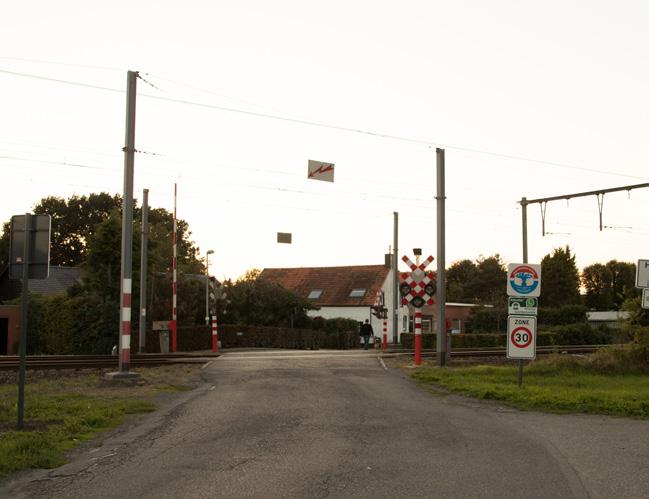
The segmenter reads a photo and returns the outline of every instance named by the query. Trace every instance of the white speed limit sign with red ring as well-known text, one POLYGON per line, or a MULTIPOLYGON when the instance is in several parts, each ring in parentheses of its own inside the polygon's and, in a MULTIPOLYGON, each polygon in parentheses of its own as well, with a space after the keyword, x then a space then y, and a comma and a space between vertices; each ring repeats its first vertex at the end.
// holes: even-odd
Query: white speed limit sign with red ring
POLYGON ((536 317, 532 316, 509 316, 508 321, 507 348, 507 358, 514 359, 534 359, 536 355, 536 317))

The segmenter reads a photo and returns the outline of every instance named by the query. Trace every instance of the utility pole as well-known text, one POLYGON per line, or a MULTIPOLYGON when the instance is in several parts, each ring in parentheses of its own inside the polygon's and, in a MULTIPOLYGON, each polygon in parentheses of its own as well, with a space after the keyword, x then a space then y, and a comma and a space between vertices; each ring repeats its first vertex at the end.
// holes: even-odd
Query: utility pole
POLYGON ((118 376, 125 377, 134 377, 129 375, 131 328, 132 277, 133 212, 133 188, 134 166, 135 140, 136 91, 138 72, 128 70, 127 77, 127 95, 126 126, 124 154, 124 174, 122 220, 121 262, 121 283, 120 322, 121 326, 119 348, 119 371, 118 376))
POLYGON ((393 322, 392 326, 393 332, 393 344, 396 348, 399 342, 398 330, 399 324, 399 286, 398 263, 398 212, 393 212, 394 219, 393 226, 393 253, 392 257, 393 287, 393 322))
POLYGON ((172 253, 172 316, 171 327, 172 331, 171 346, 171 351, 175 353, 177 348, 177 184, 174 182, 174 198, 172 244, 173 246, 172 253))
POLYGON ((446 353, 447 349, 446 338, 446 327, 445 310, 446 292, 445 287, 446 283, 445 270, 445 163, 445 149, 436 148, 437 166, 437 275, 436 279, 437 309, 437 331, 436 352, 437 362, 438 366, 443 367, 446 363, 446 353))
POLYGON ((145 352, 146 338, 147 304, 147 288, 148 246, 148 189, 143 189, 143 195, 141 229, 141 251, 140 274, 140 305, 139 340, 139 353, 145 352))

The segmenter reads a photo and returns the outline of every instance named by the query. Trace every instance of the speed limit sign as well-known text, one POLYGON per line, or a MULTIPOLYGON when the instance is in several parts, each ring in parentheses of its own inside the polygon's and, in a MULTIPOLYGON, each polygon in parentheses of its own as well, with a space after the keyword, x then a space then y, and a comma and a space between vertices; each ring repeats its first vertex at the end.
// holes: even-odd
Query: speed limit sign
POLYGON ((532 316, 508 316, 508 323, 507 346, 507 358, 514 359, 534 359, 536 355, 536 317, 532 316))

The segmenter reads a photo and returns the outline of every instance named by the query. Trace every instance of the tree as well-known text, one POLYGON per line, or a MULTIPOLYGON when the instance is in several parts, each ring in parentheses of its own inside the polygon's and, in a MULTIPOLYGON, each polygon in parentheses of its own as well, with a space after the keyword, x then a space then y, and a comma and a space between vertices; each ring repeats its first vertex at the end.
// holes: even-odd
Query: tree
POLYGON ((576 304, 581 304, 581 299, 579 289, 579 275, 575 261, 575 256, 571 254, 569 246, 563 248, 555 248, 553 252, 543 257, 541 262, 542 278, 542 289, 541 300, 544 307, 558 307, 563 305, 576 304))
POLYGON ((292 324, 299 327, 308 323, 306 311, 315 308, 308 300, 301 298, 277 284, 260 279, 261 270, 257 269, 252 269, 234 283, 226 281, 226 291, 230 302, 223 320, 230 324, 277 326, 288 327, 292 324))
POLYGON ((472 292, 472 284, 477 272, 477 267, 475 263, 468 259, 464 259, 454 263, 446 270, 447 301, 452 302, 468 302, 472 303, 475 299, 472 292))
POLYGON ((597 263, 584 268, 581 275, 581 282, 586 290, 585 303, 587 307, 599 310, 619 310, 627 299, 637 296, 638 292, 635 288, 635 264, 612 260, 604 264, 597 263))
MULTIPOLYGON (((121 210, 114 209, 105 220, 97 225, 92 235, 88 237, 86 256, 83 266, 87 291, 97 294, 105 299, 119 299, 121 264, 121 210)), ((172 271, 172 244, 173 216, 163 208, 150 210, 149 217, 148 258, 148 278, 154 275, 166 275, 170 278, 172 271)), ((199 257, 199 249, 189 238, 191 233, 188 229, 188 224, 183 220, 177 220, 177 267, 178 275, 189 274, 200 275, 204 274, 205 268, 199 257)), ((141 232, 140 222, 134 224, 133 237, 133 298, 139 297, 139 286, 140 276, 139 271, 141 232)), ((163 294, 165 290, 162 284, 163 278, 158 278, 157 290, 163 294)), ((170 280, 167 289, 171 300, 171 285, 170 280)), ((181 284, 179 278, 179 298, 181 295, 181 284)), ((181 305, 179 302, 178 306, 180 314, 181 305)), ((171 310, 170 303, 167 310, 171 310)), ((195 285, 186 284, 191 287, 195 285)))
POLYGON ((475 292, 478 303, 487 304, 498 304, 506 302, 506 284, 507 272, 499 254, 496 254, 490 257, 480 257, 476 260, 477 274, 474 282, 475 292))
POLYGON ((2 226, 2 233, 0 236, 0 270, 4 269, 4 266, 8 264, 9 260, 10 233, 10 222, 5 222, 2 226))
POLYGON ((615 310, 619 310, 627 299, 640 295, 640 291, 635 288, 635 282, 636 266, 634 263, 622 262, 615 260, 611 260, 605 265, 609 269, 612 280, 611 284, 614 306, 615 310))
POLYGON ((581 274, 581 283, 586 290, 585 299, 585 304, 589 309, 602 310, 611 310, 613 307, 613 298, 610 285, 612 280, 610 270, 607 266, 600 263, 596 263, 584 268, 581 274))
POLYGON ((47 214, 51 216, 52 232, 50 254, 50 261, 51 265, 74 266, 79 266, 85 259, 88 238, 92 237, 97 226, 108 218, 113 210, 121 208, 122 203, 121 196, 117 195, 112 196, 106 193, 94 193, 87 196, 73 196, 66 200, 62 198, 52 196, 44 198, 34 206, 34 214, 47 214))
POLYGON ((481 256, 474 262, 467 259, 456 262, 447 270, 447 301, 490 304, 497 304, 505 301, 506 293, 506 271, 499 254, 488 257, 481 256))

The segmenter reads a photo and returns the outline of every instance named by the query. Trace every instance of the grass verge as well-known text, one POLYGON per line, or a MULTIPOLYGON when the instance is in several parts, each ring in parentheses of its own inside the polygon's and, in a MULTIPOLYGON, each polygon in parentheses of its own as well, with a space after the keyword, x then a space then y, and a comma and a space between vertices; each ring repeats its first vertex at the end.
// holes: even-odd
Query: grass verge
POLYGON ((197 367, 174 366, 170 367, 139 369, 145 380, 144 384, 132 386, 117 386, 108 384, 102 380, 102 372, 92 371, 70 373, 56 372, 56 379, 46 378, 27 380, 25 396, 25 431, 16 431, 17 409, 17 389, 14 383, 0 384, 0 477, 12 472, 30 468, 51 468, 64 464, 66 452, 99 432, 119 426, 127 415, 151 412, 156 408, 153 398, 162 393, 192 389, 186 384, 195 378, 197 367))
POLYGON ((459 368, 423 368, 410 375, 421 385, 428 388, 439 387, 481 399, 495 400, 518 408, 563 413, 579 413, 600 414, 649 419, 649 376, 643 372, 617 373, 594 371, 590 365, 578 359, 572 360, 559 356, 535 362, 525 367, 522 388, 517 387, 517 366, 478 366, 459 368))

